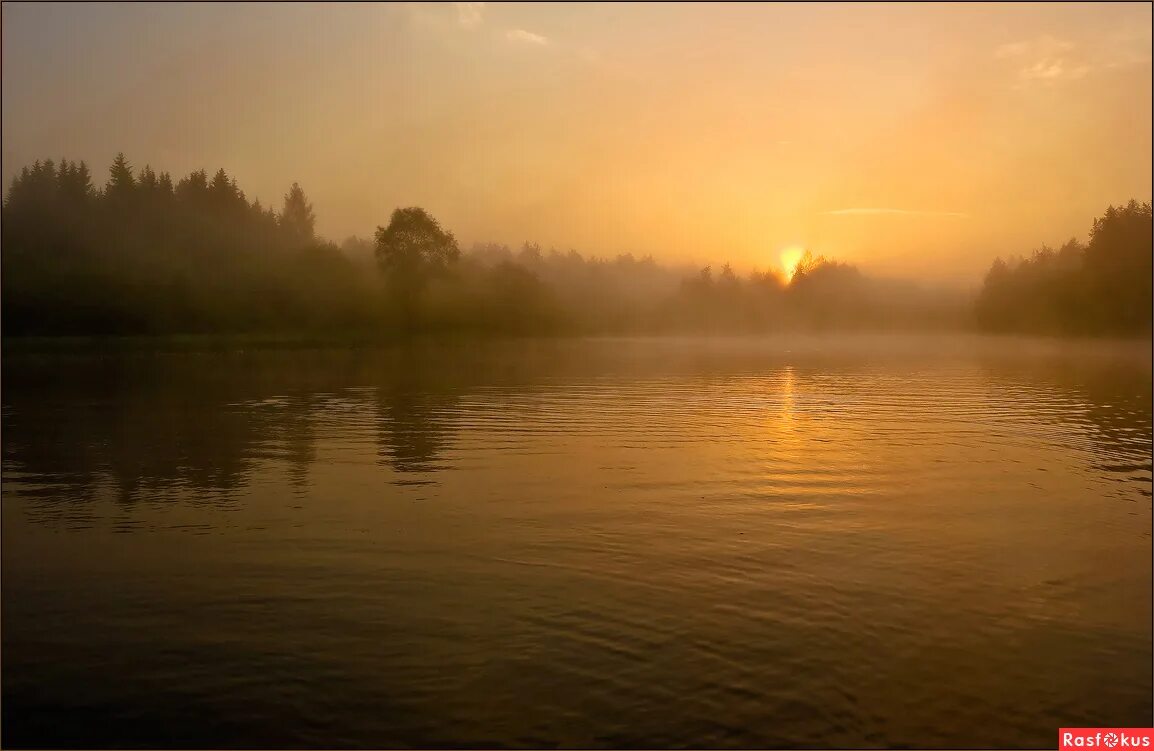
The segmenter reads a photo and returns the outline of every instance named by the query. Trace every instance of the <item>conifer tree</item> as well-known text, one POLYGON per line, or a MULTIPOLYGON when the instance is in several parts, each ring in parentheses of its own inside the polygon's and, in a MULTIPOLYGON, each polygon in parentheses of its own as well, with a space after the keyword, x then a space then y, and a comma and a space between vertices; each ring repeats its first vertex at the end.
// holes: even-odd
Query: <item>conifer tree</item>
POLYGON ((283 209, 280 218, 280 224, 293 244, 303 245, 313 241, 315 236, 315 218, 312 208, 299 184, 294 182, 289 193, 285 196, 283 209))

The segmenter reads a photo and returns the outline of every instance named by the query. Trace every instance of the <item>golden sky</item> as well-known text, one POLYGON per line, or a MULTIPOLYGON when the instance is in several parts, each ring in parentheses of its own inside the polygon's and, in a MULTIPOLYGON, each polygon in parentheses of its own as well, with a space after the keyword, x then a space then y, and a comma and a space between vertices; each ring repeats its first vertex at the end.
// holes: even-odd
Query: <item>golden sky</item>
POLYGON ((1106 204, 1151 197, 1151 6, 1147 4, 539 4, 3 4, 3 178, 36 158, 86 158, 102 178, 115 152, 175 174, 224 166, 252 196, 277 205, 290 183, 299 181, 315 204, 320 232, 338 241, 351 234, 370 236, 398 205, 424 205, 466 245, 488 239, 518 245, 525 239, 599 255, 633 252, 672 261, 731 262, 740 269, 775 266, 783 249, 801 245, 879 273, 974 281, 994 257, 1082 236, 1106 204))

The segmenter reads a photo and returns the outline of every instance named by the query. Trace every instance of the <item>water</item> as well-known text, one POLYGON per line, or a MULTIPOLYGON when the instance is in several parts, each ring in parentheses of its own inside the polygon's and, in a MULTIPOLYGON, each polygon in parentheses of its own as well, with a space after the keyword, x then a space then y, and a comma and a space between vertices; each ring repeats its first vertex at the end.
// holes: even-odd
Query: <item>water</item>
POLYGON ((969 339, 797 339, 534 342, 361 351, 5 355, 3 376, 3 746, 228 747, 1054 747, 1058 726, 1151 726, 1151 348, 969 339))

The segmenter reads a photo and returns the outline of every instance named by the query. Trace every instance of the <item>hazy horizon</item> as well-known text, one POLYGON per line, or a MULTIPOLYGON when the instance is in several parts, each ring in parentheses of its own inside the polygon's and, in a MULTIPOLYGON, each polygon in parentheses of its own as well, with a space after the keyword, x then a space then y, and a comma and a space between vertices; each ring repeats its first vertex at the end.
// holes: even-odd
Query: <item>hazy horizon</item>
POLYGON ((732 262, 737 269, 778 267, 789 248, 805 247, 883 275, 975 284, 994 257, 1079 238, 1106 204, 1150 198, 1150 5, 637 5, 373 4, 85 5, 4 3, 3 180, 39 158, 87 160, 100 183, 115 153, 179 176, 194 169, 223 167, 266 205, 278 205, 291 183, 300 182, 316 207, 318 233, 338 241, 351 234, 369 238, 397 206, 422 205, 456 233, 463 247, 488 240, 518 247, 524 240, 605 257, 630 252, 674 264, 732 262))

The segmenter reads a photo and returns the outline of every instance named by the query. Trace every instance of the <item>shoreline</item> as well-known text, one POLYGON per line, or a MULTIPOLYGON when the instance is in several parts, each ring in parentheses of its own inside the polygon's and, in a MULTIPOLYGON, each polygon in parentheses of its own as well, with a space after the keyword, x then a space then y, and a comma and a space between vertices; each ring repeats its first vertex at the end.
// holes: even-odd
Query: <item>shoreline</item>
POLYGON ((794 341, 893 339, 933 341, 956 341, 960 339, 987 342, 1017 342, 1036 346, 1089 345, 1102 348, 1146 346, 1154 347, 1152 335, 1116 336, 1063 335, 979 331, 970 329, 920 330, 802 330, 759 332, 558 332, 546 334, 476 333, 421 333, 407 336, 358 334, 343 335, 250 333, 246 334, 188 334, 19 336, 9 335, 0 337, 0 349, 5 353, 37 353, 221 351, 296 349, 383 349, 412 344, 452 345, 530 342, 617 341, 624 343, 631 341, 794 341))

